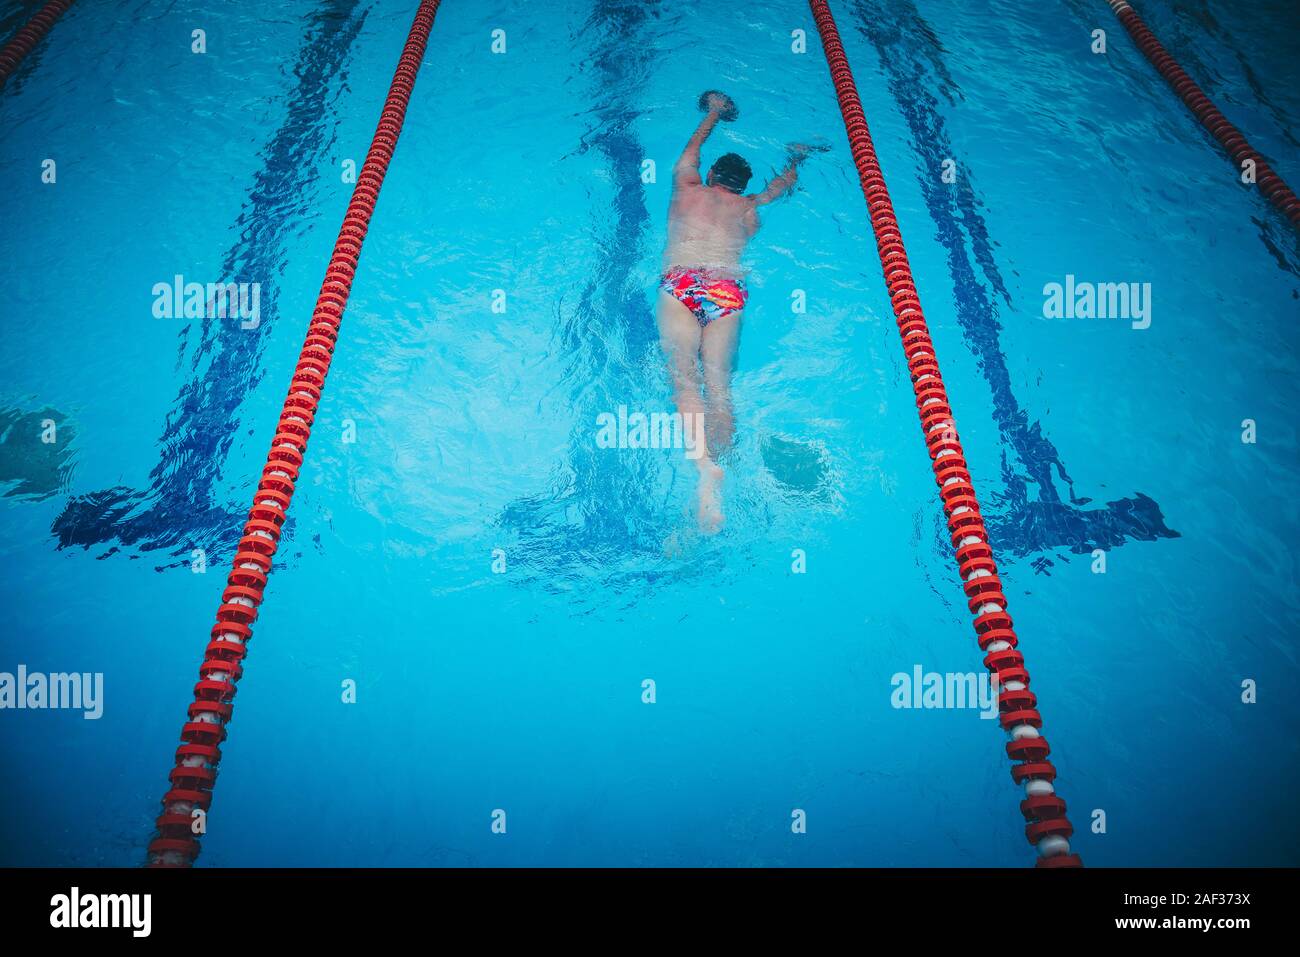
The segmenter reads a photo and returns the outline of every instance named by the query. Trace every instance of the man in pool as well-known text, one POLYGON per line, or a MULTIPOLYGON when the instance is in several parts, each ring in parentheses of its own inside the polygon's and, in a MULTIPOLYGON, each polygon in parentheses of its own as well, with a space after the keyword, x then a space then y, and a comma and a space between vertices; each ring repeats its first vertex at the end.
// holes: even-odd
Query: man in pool
POLYGON ((677 409, 684 419, 685 434, 702 436, 703 449, 689 450, 699 470, 696 510, 701 531, 714 534, 723 523, 721 490, 723 472, 717 461, 730 447, 734 431, 730 387, 742 316, 748 295, 739 257, 759 227, 757 209, 785 194, 795 184, 798 164, 806 158, 808 147, 792 145, 786 168, 759 193, 744 194, 752 172, 748 163, 734 152, 719 157, 703 180, 700 174, 700 149, 720 119, 730 121, 737 115, 734 103, 724 94, 712 90, 700 98, 705 115, 673 168, 673 186, 657 313, 658 328, 672 379, 677 409), (701 415, 704 429, 694 426, 701 415))

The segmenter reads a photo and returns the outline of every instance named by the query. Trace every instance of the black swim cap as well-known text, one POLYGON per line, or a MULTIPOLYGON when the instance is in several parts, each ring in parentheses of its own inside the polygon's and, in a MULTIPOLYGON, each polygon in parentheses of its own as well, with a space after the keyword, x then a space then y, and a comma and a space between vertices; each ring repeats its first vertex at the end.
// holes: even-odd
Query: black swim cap
POLYGON ((744 158, 734 153, 727 153, 720 157, 712 166, 710 172, 718 184, 738 194, 743 192, 752 175, 751 168, 744 158))

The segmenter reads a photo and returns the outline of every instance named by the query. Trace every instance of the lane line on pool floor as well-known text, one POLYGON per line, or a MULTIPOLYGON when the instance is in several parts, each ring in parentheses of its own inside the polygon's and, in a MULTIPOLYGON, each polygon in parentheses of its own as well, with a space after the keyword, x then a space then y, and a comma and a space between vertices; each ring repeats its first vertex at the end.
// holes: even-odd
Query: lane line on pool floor
POLYGON ((1141 18, 1126 0, 1106 0, 1138 47, 1199 121, 1219 142, 1242 169, 1248 161, 1254 163, 1254 181, 1268 200, 1294 224, 1300 227, 1300 199, 1249 143, 1244 136, 1222 113, 1166 50, 1141 18))
POLYGON ((809 0, 836 92, 878 248, 880 260, 906 356, 917 407, 980 648, 987 654, 983 662, 999 684, 999 721, 1010 737, 1006 747, 1013 780, 1026 791, 1020 809, 1027 822, 1025 835, 1038 852, 1038 867, 1079 867, 1083 863, 1068 845, 1073 829, 1067 817, 1065 803, 1055 792, 1056 769, 1048 759, 1050 747, 1041 733, 1041 717, 1018 642, 952 413, 897 221, 835 21, 826 0, 809 0))
POLYGON ((199 677, 170 775, 171 787, 163 798, 163 812, 156 820, 157 835, 148 846, 149 866, 184 867, 191 865, 201 849, 193 828, 196 810, 208 812, 236 690, 249 640, 305 453, 367 229, 400 133, 440 0, 422 0, 400 57, 379 122, 342 223, 246 523, 199 672, 199 677))
POLYGON ((75 0, 52 0, 39 11, 0 49, 0 88, 3 88, 9 78, 27 55, 40 41, 56 21, 72 4, 75 0))

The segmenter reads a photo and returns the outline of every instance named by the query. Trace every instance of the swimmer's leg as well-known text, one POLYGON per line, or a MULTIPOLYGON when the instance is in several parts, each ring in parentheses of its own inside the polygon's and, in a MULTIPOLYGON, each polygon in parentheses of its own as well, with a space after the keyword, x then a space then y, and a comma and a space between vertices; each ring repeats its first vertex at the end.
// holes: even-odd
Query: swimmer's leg
POLYGON ((677 409, 688 422, 703 414, 704 409, 701 391, 702 380, 699 368, 699 354, 702 330, 693 313, 683 304, 668 294, 661 291, 658 300, 657 322, 661 341, 673 387, 677 409))
POLYGON ((697 491, 697 515, 702 531, 715 532, 722 523, 720 492, 722 473, 710 456, 707 440, 707 429, 699 426, 707 423, 701 389, 703 383, 699 363, 702 330, 694 314, 674 297, 661 291, 658 300, 657 319, 661 340, 673 386, 675 404, 683 419, 685 434, 698 437, 698 446, 687 450, 688 457, 694 461, 700 473, 697 491))
POLYGON ((731 446, 735 430, 731 393, 731 382, 738 346, 743 310, 719 318, 709 323, 702 331, 701 353, 706 399, 706 421, 709 446, 715 457, 724 455, 731 446))

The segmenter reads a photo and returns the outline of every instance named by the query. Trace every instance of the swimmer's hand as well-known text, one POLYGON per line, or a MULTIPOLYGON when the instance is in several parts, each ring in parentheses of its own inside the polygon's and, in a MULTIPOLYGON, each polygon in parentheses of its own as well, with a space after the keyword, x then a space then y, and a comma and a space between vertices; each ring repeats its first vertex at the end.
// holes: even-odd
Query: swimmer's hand
POLYGON ((729 122, 735 120, 738 116, 738 109, 733 101, 727 94, 714 90, 709 90, 701 94, 698 103, 699 109, 703 112, 715 114, 722 120, 729 122))
POLYGON ((720 114, 727 111, 734 109, 734 102, 725 94, 718 92, 709 92, 707 95, 707 104, 710 112, 716 112, 720 114))
POLYGON ((823 142, 816 141, 808 143, 799 142, 791 143, 787 146, 789 161, 796 164, 803 162, 813 153, 826 152, 830 150, 830 146, 823 142))

